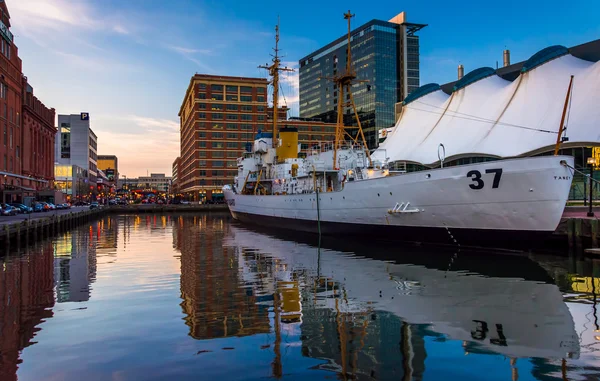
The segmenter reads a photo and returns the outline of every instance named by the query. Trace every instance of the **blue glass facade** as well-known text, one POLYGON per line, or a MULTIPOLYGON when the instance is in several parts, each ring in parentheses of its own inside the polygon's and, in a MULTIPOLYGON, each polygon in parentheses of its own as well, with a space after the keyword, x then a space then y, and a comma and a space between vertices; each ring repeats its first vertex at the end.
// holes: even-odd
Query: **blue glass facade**
MULTIPOLYGON (((376 146, 379 129, 392 126, 395 122, 394 105, 419 86, 419 37, 407 32, 408 26, 377 20, 373 20, 351 32, 352 63, 356 71, 358 83, 353 86, 352 91, 368 145, 372 148, 376 146)), ((347 36, 343 36, 335 41, 305 57, 300 60, 300 118, 319 118, 326 122, 335 122, 337 118, 337 101, 348 101, 348 96, 343 100, 338 99, 338 90, 333 82, 326 80, 344 72, 347 60, 347 36)), ((346 106, 344 109, 346 125, 357 125, 352 109, 346 106)))

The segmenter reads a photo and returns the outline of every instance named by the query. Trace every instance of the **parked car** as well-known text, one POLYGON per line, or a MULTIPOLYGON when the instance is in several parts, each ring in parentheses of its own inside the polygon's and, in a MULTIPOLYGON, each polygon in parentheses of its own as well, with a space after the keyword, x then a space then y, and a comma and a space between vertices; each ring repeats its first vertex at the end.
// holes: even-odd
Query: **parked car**
POLYGON ((93 209, 99 208, 99 206, 98 202, 93 202, 89 205, 91 206, 88 208, 93 209))
POLYGON ((37 203, 33 205, 33 211, 36 212, 43 212, 44 210, 44 205, 41 203, 37 203))
POLYGON ((56 204, 55 207, 57 210, 64 209, 64 208, 63 204, 56 204))
POLYGON ((18 203, 10 203, 9 205, 19 209, 21 212, 22 213, 26 214, 34 212, 32 208, 22 204, 18 203))
POLYGON ((19 210, 7 204, 2 204, 2 212, 1 212, 3 216, 14 216, 18 214, 19 212, 19 210))
POLYGON ((191 204, 190 201, 185 200, 181 200, 179 203, 183 205, 189 205, 191 204))
POLYGON ((117 200, 112 199, 108 201, 108 205, 117 205, 117 200))

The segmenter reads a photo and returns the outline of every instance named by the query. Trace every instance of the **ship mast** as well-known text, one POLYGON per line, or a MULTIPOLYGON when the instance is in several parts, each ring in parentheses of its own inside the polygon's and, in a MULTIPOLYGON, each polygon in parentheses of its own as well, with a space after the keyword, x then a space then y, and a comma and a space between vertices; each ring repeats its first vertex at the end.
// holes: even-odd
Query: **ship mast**
POLYGON ((258 67, 269 70, 269 74, 272 78, 271 82, 273 86, 273 136, 272 140, 274 148, 277 148, 278 142, 277 136, 278 130, 277 126, 278 120, 278 104, 279 82, 279 72, 282 71, 293 72, 293 69, 285 67, 280 67, 281 62, 279 56, 279 50, 278 46, 279 40, 279 18, 278 23, 275 28, 276 33, 274 53, 272 62, 271 66, 266 64, 258 67))
POLYGON ((355 16, 349 11, 343 15, 348 22, 347 47, 347 59, 345 72, 331 78, 339 92, 337 112, 337 119, 334 146, 333 155, 333 168, 338 169, 337 156, 337 150, 342 148, 347 135, 355 145, 361 139, 363 145, 369 162, 369 168, 373 165, 366 142, 351 89, 354 83, 367 82, 365 81, 356 81, 357 75, 352 64, 351 45, 351 18, 355 16), (358 130, 356 137, 354 137, 347 132, 344 123, 344 106, 351 106, 353 110, 356 119, 358 130), (347 93, 350 102, 344 101, 347 93))

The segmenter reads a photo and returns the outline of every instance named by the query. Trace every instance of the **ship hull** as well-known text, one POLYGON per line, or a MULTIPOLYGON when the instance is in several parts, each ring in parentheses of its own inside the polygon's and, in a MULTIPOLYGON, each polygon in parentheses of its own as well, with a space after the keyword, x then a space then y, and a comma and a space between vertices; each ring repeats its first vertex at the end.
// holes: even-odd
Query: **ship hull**
POLYGON ((513 246, 527 242, 548 240, 559 223, 567 200, 572 178, 571 171, 560 162, 572 163, 572 158, 559 156, 505 160, 417 172, 368 180, 348 182, 342 191, 321 193, 317 202, 315 193, 273 196, 241 195, 225 189, 225 196, 233 217, 241 221, 260 225, 306 232, 339 235, 349 234, 375 236, 393 240, 484 246, 513 246))

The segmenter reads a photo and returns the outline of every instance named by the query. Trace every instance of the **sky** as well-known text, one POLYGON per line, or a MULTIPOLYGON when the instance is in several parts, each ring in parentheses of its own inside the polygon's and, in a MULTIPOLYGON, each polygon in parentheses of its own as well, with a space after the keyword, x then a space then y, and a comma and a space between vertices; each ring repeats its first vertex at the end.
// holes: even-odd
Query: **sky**
MULTIPOLYGON (((600 38, 600 0, 574 0, 567 2, 555 0, 505 1, 497 2, 433 0, 404 2, 390 1, 306 1, 160 0, 6 0, 11 17, 12 30, 23 64, 23 70, 39 99, 60 114, 90 113, 91 128, 98 134, 98 155, 118 155, 120 174, 132 177, 154 173, 171 174, 172 162, 179 154, 179 125, 178 112, 191 76, 196 73, 239 76, 266 77, 266 71, 256 67, 268 63, 274 42, 274 27, 280 17, 282 61, 292 68, 298 68, 298 60, 344 34, 347 27, 342 14, 349 9, 356 15, 352 25, 357 27, 373 19, 387 20, 405 10, 409 22, 428 24, 419 34, 421 47, 421 84, 436 82, 441 84, 456 80, 457 64, 464 64, 466 73, 479 67, 502 65, 502 50, 511 49, 511 62, 525 60, 542 48, 557 44, 569 47, 600 38)), ((293 117, 298 115, 298 71, 283 76, 282 92, 293 117)))

